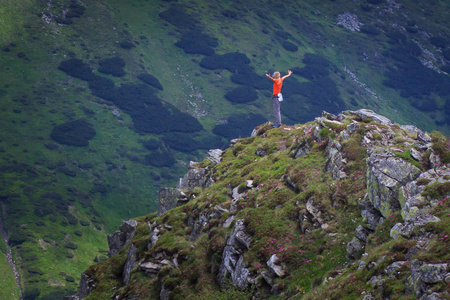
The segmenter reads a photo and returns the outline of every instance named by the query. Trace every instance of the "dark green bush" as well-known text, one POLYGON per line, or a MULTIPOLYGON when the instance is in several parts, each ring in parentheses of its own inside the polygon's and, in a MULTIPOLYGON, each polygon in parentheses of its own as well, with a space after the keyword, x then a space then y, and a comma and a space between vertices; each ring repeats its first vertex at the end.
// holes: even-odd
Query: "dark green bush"
POLYGON ((288 41, 283 41, 282 44, 283 48, 288 51, 293 52, 297 52, 299 47, 294 44, 288 41))
POLYGON ((173 5, 168 9, 160 13, 159 17, 175 26, 180 29, 186 29, 190 30, 197 29, 197 24, 199 24, 198 20, 186 13, 185 9, 183 7, 175 5, 173 5))
POLYGON ((218 135, 222 136, 228 139, 233 139, 243 137, 249 137, 252 131, 256 126, 266 122, 268 120, 262 116, 258 114, 236 114, 229 117, 227 124, 221 124, 214 127, 213 132, 218 135))
POLYGON ((100 61, 99 62, 100 67, 99 67, 98 71, 105 74, 110 74, 117 77, 122 77, 125 75, 125 71, 123 69, 124 65, 125 67, 125 62, 122 58, 118 57, 113 57, 115 58, 110 58, 104 59, 100 61))
POLYGON ((163 90, 163 88, 161 84, 158 79, 154 76, 150 74, 146 73, 141 73, 137 78, 141 80, 147 84, 156 88, 160 90, 163 90))
POLYGON ((89 141, 94 137, 96 133, 94 129, 83 119, 79 119, 79 120, 67 122, 60 125, 54 127, 51 133, 51 138, 58 143, 77 147, 81 147, 89 145, 89 141))
POLYGON ((191 30, 186 32, 182 35, 181 40, 175 43, 176 46, 183 49, 186 53, 191 54, 201 54, 209 56, 215 54, 215 52, 213 48, 218 46, 218 39, 210 36, 198 30, 191 30))
POLYGON ((75 250, 79 247, 73 242, 69 242, 71 241, 67 242, 64 246, 65 246, 65 248, 73 250, 75 250))
POLYGON ((229 101, 235 103, 244 103, 251 102, 255 101, 258 97, 258 95, 255 89, 251 87, 247 86, 241 86, 243 87, 238 87, 229 92, 225 94, 225 98, 229 101))
POLYGON ((200 66, 207 69, 214 70, 220 69, 224 69, 228 70, 233 73, 242 73, 244 74, 251 73, 250 60, 246 55, 242 53, 235 52, 233 53, 229 53, 221 55, 214 54, 214 55, 203 58, 200 63, 200 66))

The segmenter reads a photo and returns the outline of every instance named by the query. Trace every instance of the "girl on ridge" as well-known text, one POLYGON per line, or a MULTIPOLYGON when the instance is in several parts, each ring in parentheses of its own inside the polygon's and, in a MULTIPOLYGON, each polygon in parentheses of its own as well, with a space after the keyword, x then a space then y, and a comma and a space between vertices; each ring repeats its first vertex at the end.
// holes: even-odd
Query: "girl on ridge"
POLYGON ((281 90, 283 82, 284 79, 290 76, 293 72, 290 70, 288 70, 288 75, 281 77, 280 72, 276 71, 275 73, 274 71, 273 77, 266 73, 266 75, 269 79, 273 81, 273 94, 272 98, 273 106, 274 124, 271 126, 275 128, 282 126, 281 125, 280 102, 283 101, 281 90))

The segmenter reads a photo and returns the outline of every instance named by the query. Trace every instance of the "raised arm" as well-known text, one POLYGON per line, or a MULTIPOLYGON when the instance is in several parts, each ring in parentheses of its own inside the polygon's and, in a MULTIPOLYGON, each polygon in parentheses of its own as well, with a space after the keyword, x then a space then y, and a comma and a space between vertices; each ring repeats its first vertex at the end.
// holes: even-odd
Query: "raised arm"
POLYGON ((273 79, 270 75, 266 73, 266 76, 272 81, 274 81, 274 77, 273 79))
POLYGON ((294 73, 290 70, 288 70, 288 75, 283 76, 282 78, 283 80, 288 77, 292 75, 290 74, 294 73))

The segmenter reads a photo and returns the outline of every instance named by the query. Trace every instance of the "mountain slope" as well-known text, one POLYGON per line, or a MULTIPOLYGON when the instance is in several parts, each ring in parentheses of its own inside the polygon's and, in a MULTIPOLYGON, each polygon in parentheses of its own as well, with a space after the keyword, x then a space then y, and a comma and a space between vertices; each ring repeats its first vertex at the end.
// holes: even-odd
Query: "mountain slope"
POLYGON ((194 163, 175 189, 160 190, 160 207, 158 213, 125 222, 117 232, 108 236, 110 259, 92 266, 83 273, 79 293, 72 299, 183 299, 232 299, 267 299, 276 294, 283 299, 385 299, 426 298, 447 299, 450 264, 448 254, 450 178, 449 159, 450 141, 437 132, 429 135, 412 126, 400 126, 367 109, 336 115, 327 113, 310 123, 273 129, 269 125, 258 126, 250 138, 238 139, 223 153, 216 151, 202 163, 194 163))
POLYGON ((156 210, 157 191, 162 186, 172 186, 185 171, 189 160, 201 160, 209 148, 226 148, 229 139, 248 136, 253 128, 271 119, 270 97, 271 85, 264 76, 264 72, 295 70, 282 89, 286 99, 282 106, 283 122, 291 125, 310 121, 325 109, 335 113, 346 109, 371 108, 399 123, 414 124, 425 130, 438 129, 448 135, 448 74, 449 4, 442 1, 294 1, 283 2, 282 6, 268 1, 135 1, 5 0, 0 3, 0 106, 1 110, 0 161, 0 193, 1 215, 18 267, 24 296, 47 298, 70 292, 76 288, 79 273, 94 261, 106 258, 106 236, 125 219, 156 210))

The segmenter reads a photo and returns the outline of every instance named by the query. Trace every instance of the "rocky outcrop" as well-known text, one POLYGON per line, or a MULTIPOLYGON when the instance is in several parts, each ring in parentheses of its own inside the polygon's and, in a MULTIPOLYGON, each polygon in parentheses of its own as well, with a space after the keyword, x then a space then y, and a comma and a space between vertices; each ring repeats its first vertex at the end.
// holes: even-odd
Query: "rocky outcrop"
POLYGON ((344 171, 345 166, 347 161, 343 158, 342 148, 341 144, 337 141, 333 140, 330 137, 326 150, 326 165, 325 170, 331 172, 333 180, 338 180, 343 179, 347 177, 347 175, 344 171))
POLYGON ((135 220, 128 220, 123 223, 119 228, 119 230, 114 233, 107 236, 109 248, 108 255, 110 257, 116 254, 130 243, 135 234, 136 228, 139 223, 135 220))
POLYGON ((250 273, 248 269, 245 265, 243 256, 244 252, 248 250, 250 246, 250 240, 251 236, 246 233, 244 223, 242 219, 238 219, 236 223, 235 227, 228 240, 222 254, 222 262, 219 269, 217 280, 221 288, 228 289, 228 283, 227 278, 230 279, 234 286, 243 289, 248 287, 248 285, 254 280, 250 277, 250 273))
POLYGON ((406 184, 418 178, 421 172, 418 168, 400 158, 399 158, 389 151, 381 148, 369 149, 371 152, 367 161, 367 189, 369 200, 372 204, 374 208, 378 210, 382 215, 385 218, 401 208, 399 200, 400 194, 400 188, 406 186, 406 184))
MULTIPOLYGON (((421 297, 420 299, 433 299, 429 297, 434 293, 429 292, 431 287, 435 284, 442 283, 448 283, 449 273, 449 263, 433 264, 428 264, 421 262, 417 260, 413 260, 411 263, 411 275, 407 279, 405 283, 405 289, 407 293, 414 295, 418 298, 421 297)), ((435 299, 441 299, 437 293, 434 295, 435 299)))
POLYGON ((90 295, 93 290, 95 290, 97 284, 96 281, 87 274, 82 272, 81 276, 78 293, 75 294, 75 295, 64 297, 64 300, 80 300, 85 298, 90 295))
POLYGON ((133 243, 129 248, 127 252, 127 258, 122 275, 122 281, 124 285, 128 284, 128 283, 130 279, 132 269, 133 270, 137 263, 136 258, 136 247, 133 243))

